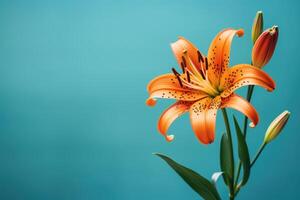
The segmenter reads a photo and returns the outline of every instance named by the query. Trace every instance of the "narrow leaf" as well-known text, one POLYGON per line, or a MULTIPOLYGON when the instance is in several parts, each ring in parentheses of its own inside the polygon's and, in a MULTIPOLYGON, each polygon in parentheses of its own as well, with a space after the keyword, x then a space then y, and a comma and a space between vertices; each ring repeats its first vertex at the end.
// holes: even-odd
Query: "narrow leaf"
POLYGON ((227 135, 228 134, 224 133, 221 140, 220 149, 220 163, 221 171, 225 173, 223 173, 223 178, 226 185, 230 185, 231 180, 232 182, 233 172, 233 167, 235 166, 232 166, 233 160, 232 153, 231 155, 231 150, 227 135))
POLYGON ((156 153, 154 154, 158 156, 161 158, 165 161, 166 161, 169 166, 174 169, 181 178, 195 191, 206 200, 221 200, 221 199, 216 189, 212 183, 208 180, 199 174, 190 169, 183 166, 177 163, 170 158, 162 154, 156 153))
POLYGON ((248 148, 244 135, 243 135, 239 125, 235 116, 233 116, 234 120, 235 127, 238 141, 238 154, 242 164, 243 168, 243 178, 241 184, 241 185, 245 185, 247 183, 250 173, 250 158, 248 148))

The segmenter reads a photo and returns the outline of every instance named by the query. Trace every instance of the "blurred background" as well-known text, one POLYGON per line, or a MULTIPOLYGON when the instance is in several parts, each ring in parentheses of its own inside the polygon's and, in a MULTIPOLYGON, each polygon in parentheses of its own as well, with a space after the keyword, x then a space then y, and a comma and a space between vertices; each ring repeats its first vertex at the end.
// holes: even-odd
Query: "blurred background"
MULTIPOLYGON (((219 31, 228 27, 245 29, 244 37, 234 39, 231 60, 231 65, 239 63, 249 63, 251 58, 251 25, 257 10, 264 11, 265 27, 279 26, 280 32, 278 45, 272 60, 264 69, 276 80, 277 87, 273 94, 256 87, 253 103, 260 115, 260 124, 248 134, 249 148, 253 156, 263 139, 266 128, 277 115, 287 108, 292 112, 291 118, 282 135, 267 147, 253 169, 249 183, 240 193, 237 199, 251 200, 256 199, 300 199, 299 187, 300 181, 299 117, 300 117, 298 85, 299 77, 299 34, 300 5, 298 1, 176 1, 133 1, 115 1, 45 0, 11 1, 1 0, 0 5, 0 167, 0 199, 17 200, 53 199, 62 200, 102 200, 136 199, 151 200, 170 199, 175 200, 200 198, 166 164, 151 153, 161 152, 170 156, 175 160, 210 178, 213 172, 219 171, 219 146, 221 134, 225 129, 220 112, 218 116, 216 141, 211 145, 205 146, 197 141, 191 129, 188 115, 184 115, 173 124, 169 132, 175 135, 175 140, 168 144, 155 128, 160 114, 173 101, 159 101, 156 107, 150 108, 145 105, 145 101, 148 96, 145 85, 157 75, 170 72, 171 67, 177 66, 169 45, 181 35, 195 43, 202 52, 206 54, 210 42, 219 31)), ((227 197, 227 190, 220 181, 219 190, 223 197, 227 197)), ((231 111, 237 115, 241 121, 243 116, 237 112, 231 111)), ((244 88, 239 94, 246 93, 244 88)))

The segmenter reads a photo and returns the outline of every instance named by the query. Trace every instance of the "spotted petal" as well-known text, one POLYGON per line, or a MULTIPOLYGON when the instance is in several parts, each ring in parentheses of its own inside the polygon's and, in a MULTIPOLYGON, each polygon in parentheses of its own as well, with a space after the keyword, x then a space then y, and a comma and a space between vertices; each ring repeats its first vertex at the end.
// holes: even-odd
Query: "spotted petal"
POLYGON ((215 137, 215 127, 216 117, 217 111, 221 103, 221 98, 217 97, 213 99, 209 97, 202 99, 193 104, 190 109, 190 119, 192 127, 193 130, 200 142, 204 144, 209 144, 213 142, 215 137))
POLYGON ((221 95, 222 97, 226 97, 228 96, 237 89, 243 86, 250 85, 258 85, 262 87, 263 87, 269 91, 273 91, 275 87, 275 83, 271 77, 266 73, 258 68, 251 65, 245 64, 240 64, 235 66, 228 69, 222 76, 220 86, 220 90, 224 90, 223 91, 221 95))
POLYGON ((158 129, 161 134, 165 137, 167 141, 172 141, 174 137, 173 135, 167 135, 167 132, 170 126, 173 122, 176 119, 183 114, 189 110, 191 104, 192 106, 193 102, 190 102, 178 101, 163 112, 158 122, 158 129))
POLYGON ((235 35, 242 36, 243 34, 243 30, 226 29, 222 31, 214 38, 214 39, 211 44, 208 51, 208 64, 209 62, 208 71, 208 76, 213 85, 217 88, 219 84, 220 78, 222 74, 227 68, 229 64, 230 51, 231 47, 232 40, 235 35))
POLYGON ((146 102, 146 104, 150 106, 154 106, 157 98, 161 98, 174 99, 188 101, 194 101, 203 98, 207 96, 205 93, 198 90, 194 90, 186 87, 182 87, 177 80, 175 75, 173 74, 164 74, 152 80, 148 85, 147 89, 150 95, 146 102))
POLYGON ((251 125, 252 127, 256 126, 259 121, 259 117, 258 114, 253 106, 246 100, 240 96, 235 94, 231 94, 230 96, 226 98, 222 98, 222 101, 221 108, 231 108, 236 110, 242 113, 246 116, 252 121, 251 125))

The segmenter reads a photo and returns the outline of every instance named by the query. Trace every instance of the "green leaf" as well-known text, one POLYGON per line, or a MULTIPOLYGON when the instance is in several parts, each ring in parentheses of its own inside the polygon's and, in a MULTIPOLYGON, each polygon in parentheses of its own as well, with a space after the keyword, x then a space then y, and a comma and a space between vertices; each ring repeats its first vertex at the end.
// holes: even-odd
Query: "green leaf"
POLYGON ((239 125, 235 116, 233 116, 234 120, 235 127, 238 141, 238 154, 242 164, 243 168, 243 178, 241 184, 241 185, 245 185, 247 183, 250 173, 250 158, 248 148, 244 135, 243 135, 239 125))
POLYGON ((228 140, 228 137, 226 133, 224 133, 221 140, 220 149, 220 163, 221 171, 225 173, 223 173, 223 178, 226 185, 230 185, 230 184, 233 179, 233 170, 234 166, 232 166, 233 161, 233 157, 232 157, 230 144, 228 140))
POLYGON ((195 191, 206 200, 221 200, 221 199, 216 189, 212 183, 208 180, 202 176, 192 170, 181 165, 177 163, 170 158, 162 154, 156 153, 154 154, 158 156, 161 158, 165 161, 166 161, 169 166, 174 169, 181 178, 195 191))

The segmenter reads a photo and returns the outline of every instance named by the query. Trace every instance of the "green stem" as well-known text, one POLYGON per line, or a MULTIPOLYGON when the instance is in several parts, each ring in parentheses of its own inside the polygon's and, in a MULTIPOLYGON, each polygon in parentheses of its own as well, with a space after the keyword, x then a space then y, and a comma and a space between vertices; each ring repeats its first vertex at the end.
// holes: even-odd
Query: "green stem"
POLYGON ((237 196, 238 192, 239 193, 241 186, 241 184, 239 184, 235 187, 235 191, 234 196, 237 196))
MULTIPOLYGON (((248 86, 247 95, 247 101, 250 102, 251 100, 252 95, 254 90, 254 85, 250 85, 248 86)), ((234 187, 236 188, 238 183, 239 178, 241 170, 241 161, 239 161, 237 172, 237 175, 235 181, 234 187)), ((245 115, 243 129, 244 137, 246 138, 247 133, 248 121, 248 117, 246 116, 245 115)))
MULTIPOLYGON (((254 89, 254 85, 250 85, 249 87, 248 85, 247 97, 248 98, 246 98, 249 103, 250 103, 251 99, 254 89)), ((248 122, 248 118, 246 115, 244 119, 244 124, 243 129, 244 137, 246 137, 247 133, 248 122)))
MULTIPOLYGON (((227 135, 230 148, 231 158, 232 156, 232 161, 231 166, 234 166, 234 161, 233 148, 231 132, 230 128, 230 124, 228 118, 227 112, 225 108, 223 108, 222 111, 223 116, 225 125, 226 127, 226 131, 227 135)), ((234 181, 233 183, 234 178, 233 176, 232 179, 232 180, 229 187, 230 193, 230 200, 234 200, 234 181)), ((232 167, 232 172, 230 173, 234 176, 234 167, 232 167)))
MULTIPOLYGON (((258 151, 254 157, 255 158, 251 161, 250 165, 251 169, 261 154, 267 144, 268 143, 263 143, 260 147, 258 151)), ((236 196, 239 192, 242 185, 241 184, 241 183, 237 184, 235 187, 234 196, 236 196)))
POLYGON ((254 158, 251 162, 250 166, 252 167, 255 163, 258 158, 264 149, 267 143, 263 143, 260 147, 254 158))

